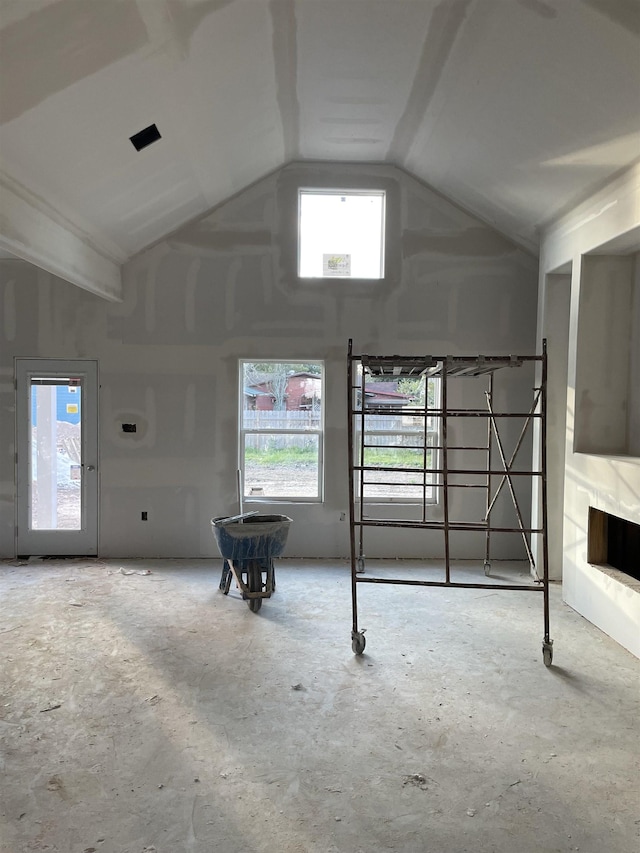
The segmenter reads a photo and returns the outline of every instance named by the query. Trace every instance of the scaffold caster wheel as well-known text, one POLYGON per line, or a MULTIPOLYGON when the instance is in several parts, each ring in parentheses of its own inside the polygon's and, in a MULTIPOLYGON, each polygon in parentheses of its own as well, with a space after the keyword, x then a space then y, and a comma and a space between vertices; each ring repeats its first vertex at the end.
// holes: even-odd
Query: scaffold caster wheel
POLYGON ((355 655, 361 655, 364 651, 366 645, 366 641, 364 636, 364 632, 352 632, 352 649, 355 655))
POLYGON ((489 577, 490 576, 491 568, 491 563, 485 559, 484 564, 484 572, 485 576, 489 577))
POLYGON ((544 665, 548 667, 551 666, 553 659, 553 641, 546 642, 546 640, 543 644, 542 648, 544 665))
POLYGON ((359 556, 356 562, 356 573, 364 573, 365 571, 365 561, 364 556, 359 556))

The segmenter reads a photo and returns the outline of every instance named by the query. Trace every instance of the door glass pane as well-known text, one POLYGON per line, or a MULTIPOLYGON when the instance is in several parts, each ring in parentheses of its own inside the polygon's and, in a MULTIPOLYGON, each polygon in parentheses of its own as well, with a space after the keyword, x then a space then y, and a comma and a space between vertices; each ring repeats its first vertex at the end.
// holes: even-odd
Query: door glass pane
POLYGON ((82 380, 74 378, 32 377, 30 381, 30 528, 34 530, 80 530, 82 526, 82 419, 82 380))

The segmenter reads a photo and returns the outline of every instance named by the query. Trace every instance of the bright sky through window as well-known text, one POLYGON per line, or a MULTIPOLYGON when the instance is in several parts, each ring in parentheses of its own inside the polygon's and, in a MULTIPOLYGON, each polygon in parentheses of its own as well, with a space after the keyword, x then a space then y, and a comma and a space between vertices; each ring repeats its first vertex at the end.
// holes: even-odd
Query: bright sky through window
POLYGON ((299 274, 301 278, 328 277, 370 279, 381 279, 384 274, 384 211, 385 193, 381 191, 299 190, 299 274))

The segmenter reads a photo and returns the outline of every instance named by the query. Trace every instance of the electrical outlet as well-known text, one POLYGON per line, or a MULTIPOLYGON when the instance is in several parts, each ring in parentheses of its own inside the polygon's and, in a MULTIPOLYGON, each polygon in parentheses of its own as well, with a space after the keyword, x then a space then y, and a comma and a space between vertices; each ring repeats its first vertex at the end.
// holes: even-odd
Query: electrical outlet
POLYGON ((147 521, 148 519, 148 515, 147 511, 142 511, 141 514, 141 520, 143 521, 147 521))

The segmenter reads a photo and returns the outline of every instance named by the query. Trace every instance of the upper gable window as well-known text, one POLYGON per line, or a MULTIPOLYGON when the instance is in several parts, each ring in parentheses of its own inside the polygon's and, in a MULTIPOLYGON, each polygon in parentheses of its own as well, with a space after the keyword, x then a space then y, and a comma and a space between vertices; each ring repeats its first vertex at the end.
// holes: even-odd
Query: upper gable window
POLYGON ((336 278, 381 279, 384 275, 384 245, 385 191, 299 189, 299 252, 298 273, 301 278, 336 278))

